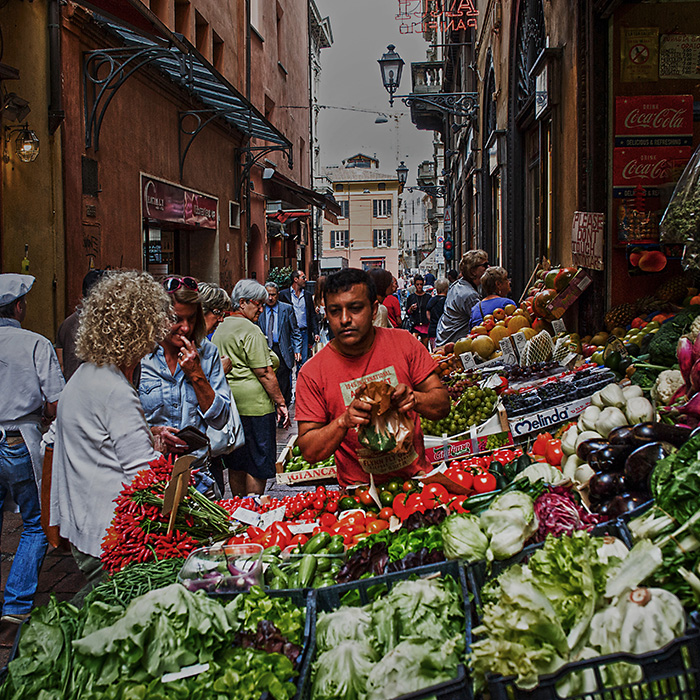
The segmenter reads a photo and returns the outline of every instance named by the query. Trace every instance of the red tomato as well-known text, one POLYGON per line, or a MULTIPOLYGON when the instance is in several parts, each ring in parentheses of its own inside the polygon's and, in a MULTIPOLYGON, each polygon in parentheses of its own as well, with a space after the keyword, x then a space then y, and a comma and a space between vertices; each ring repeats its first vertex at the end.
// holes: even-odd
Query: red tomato
POLYGON ((462 464, 462 460, 454 460, 449 463, 449 468, 452 469, 456 468, 460 468, 462 464))
POLYGON ((405 481, 402 486, 402 490, 405 492, 408 492, 413 490, 415 486, 413 482, 411 481, 405 481))
POLYGON ((305 535, 303 534, 297 534, 290 540, 290 544, 297 545, 301 546, 307 542, 309 538, 305 535))
POLYGON ((558 467, 561 465, 563 458, 563 454, 560 440, 553 439, 548 441, 545 451, 545 457, 550 465, 558 467))
POLYGON ((473 482, 473 476, 469 472, 458 470, 451 473, 447 470, 446 474, 450 479, 461 486, 466 489, 471 489, 473 482))
POLYGON ((406 504, 406 508, 409 514, 416 512, 420 512, 422 513, 430 507, 425 501, 421 494, 415 493, 409 495, 406 504))
POLYGON ((336 516, 331 513, 327 512, 321 515, 319 519, 321 526, 326 527, 332 527, 337 521, 336 516))
POLYGON ((393 509, 389 507, 383 507, 379 513, 379 519, 387 521, 391 520, 390 519, 394 514, 393 509))
POLYGON ((316 489, 316 495, 322 497, 326 495, 326 489, 323 485, 319 485, 316 489))
POLYGON ((496 479, 494 475, 489 473, 483 473, 474 477, 473 487, 476 493, 485 493, 493 491, 496 489, 496 479))
POLYGON ((383 530, 388 529, 389 525, 387 521, 383 520, 375 520, 367 526, 367 531, 366 529, 367 534, 374 534, 383 530))
POLYGON ((442 485, 438 483, 432 483, 425 486, 424 487, 420 495, 424 503, 425 503, 430 507, 436 507, 447 501, 449 497, 447 489, 442 485))
POLYGON ((352 539, 352 546, 354 546, 358 544, 368 537, 369 536, 368 534, 363 532, 354 536, 352 539))
POLYGON ((349 515, 342 519, 343 524, 347 526, 352 526, 358 524, 364 525, 365 519, 365 513, 356 512, 349 515))

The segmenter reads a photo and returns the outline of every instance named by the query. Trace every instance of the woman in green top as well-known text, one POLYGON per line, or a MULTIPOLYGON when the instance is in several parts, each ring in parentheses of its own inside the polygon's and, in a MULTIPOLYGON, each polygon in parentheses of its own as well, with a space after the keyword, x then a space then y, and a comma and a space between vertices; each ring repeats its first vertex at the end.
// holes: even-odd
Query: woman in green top
POLYGON ((224 456, 224 463, 229 471, 229 481, 233 495, 263 494, 267 479, 275 477, 276 443, 276 424, 279 419, 286 428, 290 425, 288 410, 278 384, 266 338, 256 322, 268 296, 266 288, 255 280, 243 279, 236 284, 231 295, 233 314, 225 319, 217 328, 212 338, 221 355, 230 358, 232 367, 226 376, 240 414, 245 437, 245 445, 224 456))

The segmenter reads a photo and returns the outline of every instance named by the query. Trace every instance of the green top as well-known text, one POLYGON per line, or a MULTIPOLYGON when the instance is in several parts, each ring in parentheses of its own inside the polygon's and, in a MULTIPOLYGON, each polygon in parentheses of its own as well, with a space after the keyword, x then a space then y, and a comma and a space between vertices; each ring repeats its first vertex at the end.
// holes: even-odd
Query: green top
POLYGON ((226 376, 240 415, 251 416, 263 416, 275 411, 274 405, 260 381, 253 372, 253 368, 263 368, 272 365, 271 355, 266 340, 261 328, 248 319, 238 316, 229 316, 216 329, 211 341, 216 345, 222 355, 229 356, 234 366, 226 376))

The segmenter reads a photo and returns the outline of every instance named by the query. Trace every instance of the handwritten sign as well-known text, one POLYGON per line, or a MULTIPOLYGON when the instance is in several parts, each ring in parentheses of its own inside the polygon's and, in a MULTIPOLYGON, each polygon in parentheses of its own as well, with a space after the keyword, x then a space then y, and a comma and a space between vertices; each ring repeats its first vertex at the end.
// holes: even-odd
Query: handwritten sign
POLYGON ((700 79, 700 36, 685 34, 667 34, 661 36, 660 45, 659 72, 659 79, 700 79))
POLYGON ((573 265, 599 270, 603 270, 603 250, 605 217, 603 213, 592 213, 576 211, 574 215, 572 229, 572 249, 573 265))

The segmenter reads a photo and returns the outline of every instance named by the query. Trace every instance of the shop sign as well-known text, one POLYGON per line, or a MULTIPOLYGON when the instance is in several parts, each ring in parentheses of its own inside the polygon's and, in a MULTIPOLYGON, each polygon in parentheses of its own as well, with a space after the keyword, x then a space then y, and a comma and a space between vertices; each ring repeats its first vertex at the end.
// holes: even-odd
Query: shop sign
POLYGON ((573 218, 572 233, 572 256, 574 265, 591 269, 603 270, 603 249, 605 217, 603 213, 593 213, 576 211, 573 218))
POLYGON ((218 222, 218 199, 159 180, 141 175, 142 216, 146 218, 200 228, 217 230, 218 222))
POLYGON ((622 147, 692 146, 693 122, 693 95, 657 95, 655 96, 628 96, 616 98, 615 115, 615 147, 622 147))
POLYGON ((570 421, 580 415, 591 403, 591 398, 587 397, 582 399, 555 407, 530 415, 509 420, 510 428, 512 435, 516 437, 534 432, 538 432, 559 424, 570 421))
POLYGON ((692 79, 697 80, 700 76, 700 35, 680 34, 661 35, 660 46, 659 71, 659 79, 692 79))
MULTIPOLYGON (((613 155, 613 185, 615 189, 633 189, 638 185, 645 187, 657 187, 677 180, 684 167, 692 154, 692 147, 657 147, 652 149, 644 148, 615 148, 613 155)), ((615 196, 626 196, 622 193, 614 193, 615 196)))
POLYGON ((620 81, 624 82, 653 81, 658 80, 658 28, 632 27, 621 27, 620 81))
POLYGON ((466 31, 470 29, 476 29, 479 12, 476 8, 474 0, 398 0, 398 12, 394 18, 400 22, 399 27, 400 34, 425 33, 435 29, 442 33, 454 31, 466 31))

